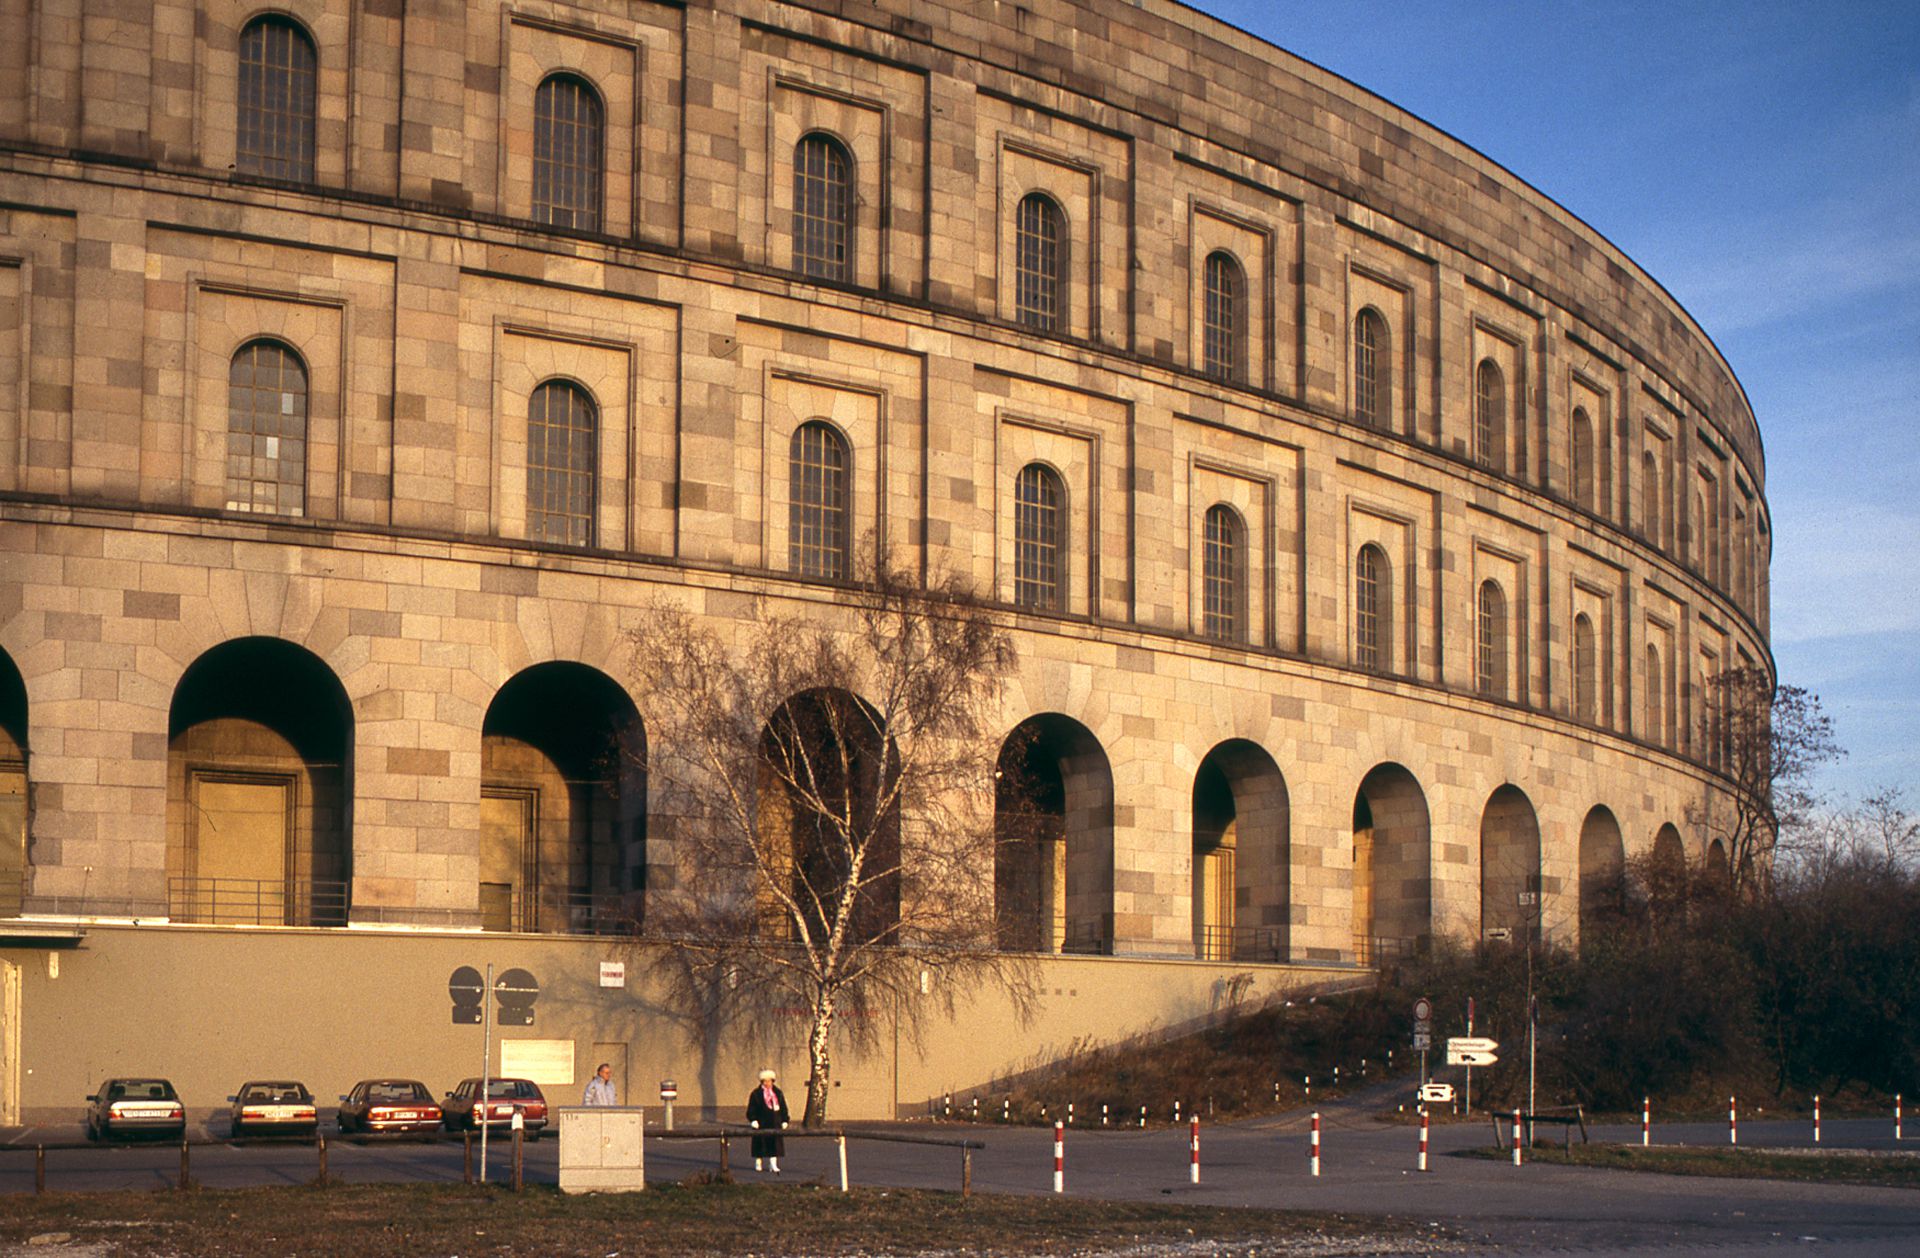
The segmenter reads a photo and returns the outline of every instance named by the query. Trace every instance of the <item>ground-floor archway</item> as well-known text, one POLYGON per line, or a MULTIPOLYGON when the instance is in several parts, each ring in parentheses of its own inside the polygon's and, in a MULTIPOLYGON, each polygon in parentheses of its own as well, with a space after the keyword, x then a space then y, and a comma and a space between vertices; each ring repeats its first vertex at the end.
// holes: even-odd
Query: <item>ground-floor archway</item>
POLYGON ((1602 804, 1591 808, 1582 823, 1579 852, 1579 927, 1582 940, 1607 919, 1620 913, 1625 907, 1625 858, 1622 834, 1615 815, 1602 804))
POLYGON ((1541 934, 1543 916, 1540 831, 1536 812, 1528 796, 1515 785, 1505 784, 1493 792, 1483 810, 1480 831, 1481 938, 1499 940, 1537 940, 1541 934))
POLYGON ((1104 749, 1086 727, 1064 715, 1049 713, 1028 718, 1012 731, 1002 745, 996 773, 996 937, 1003 950, 1104 952, 1112 950, 1114 797, 1111 770, 1104 749))
POLYGON ((1288 794, 1283 776, 1268 752, 1248 740, 1234 738, 1211 750, 1196 771, 1193 789, 1193 913, 1195 956, 1202 960, 1280 961, 1287 959, 1290 849, 1288 794))
POLYGON ((1360 784, 1353 805, 1352 943, 1355 959, 1367 964, 1425 948, 1430 940, 1432 927, 1432 881, 1430 816, 1424 792, 1412 774, 1398 763, 1384 763, 1369 771, 1360 784))

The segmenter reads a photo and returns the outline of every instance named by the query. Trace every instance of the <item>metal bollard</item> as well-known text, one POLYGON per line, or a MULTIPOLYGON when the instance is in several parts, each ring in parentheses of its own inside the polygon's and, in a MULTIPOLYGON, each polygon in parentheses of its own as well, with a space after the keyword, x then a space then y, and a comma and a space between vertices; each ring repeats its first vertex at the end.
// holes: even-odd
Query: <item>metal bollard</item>
POLYGON ((1897 1143, 1903 1138, 1902 1131, 1902 1094, 1896 1094, 1894 1116, 1894 1137, 1897 1143))
POLYGON ((1418 1171, 1423 1172, 1429 1172, 1429 1116, 1426 1106, 1422 1105, 1419 1109, 1420 1121, 1420 1129, 1418 1155, 1418 1171))
POLYGON ((844 1132, 836 1133, 840 1191, 844 1194, 849 1191, 846 1139, 844 1132))
POLYGON ((1517 1168, 1523 1164, 1522 1140, 1522 1120, 1521 1110, 1516 1107, 1512 1113, 1512 1127, 1511 1138, 1512 1162, 1517 1168))
POLYGON ((512 1130, 512 1190, 517 1193, 523 1189, 523 1161, 524 1127, 521 1115, 515 1112, 512 1130))
POLYGON ((970 1147, 962 1146, 962 1183, 961 1188, 963 1199, 971 1197, 972 1173, 972 1151, 970 1147))
POLYGON ((1101 1107, 1101 1122, 1103 1127, 1107 1126, 1109 1122, 1109 1107, 1107 1103, 1103 1103, 1101 1107))
POLYGON ((186 1191, 191 1185, 190 1170, 189 1143, 183 1138, 180 1147, 181 1159, 178 1188, 186 1191))
POLYGON ((318 1181, 323 1184, 329 1180, 328 1157, 328 1148, 325 1136, 323 1134, 316 1137, 318 1160, 318 1181))
POLYGON ((1650 1144, 1650 1097, 1643 1097, 1642 1145, 1647 1148, 1650 1144))
POLYGON ((1075 1107, 1074 1103, 1069 1102, 1067 1107, 1065 1123, 1070 1126, 1073 1124, 1075 1107))
POLYGON ((724 1178, 730 1174, 729 1161, 729 1138, 723 1133, 719 1139, 719 1172, 724 1178))
POLYGON ((1004 1097, 1003 1102, 1002 1123, 1010 1122, 1010 1097, 1004 1097))
POLYGON ((1813 1142, 1817 1144, 1821 1143, 1820 1116, 1820 1099, 1817 1093, 1813 1098, 1813 1142))
POLYGON ((1056 1120, 1054 1127, 1054 1151, 1053 1192, 1064 1193, 1064 1124, 1056 1120))
POLYGON ((46 1157, 44 1145, 36 1145, 35 1168, 35 1195, 46 1193, 46 1157))
POLYGON ((1737 1113, 1736 1098, 1729 1097, 1729 1145, 1737 1145, 1737 1113))
POLYGON ((1311 1114, 1311 1130, 1309 1154, 1310 1162, 1310 1175, 1317 1178, 1321 1173, 1321 1120, 1318 1111, 1311 1114))
POLYGON ((1200 1143, 1199 1139, 1200 1119, 1195 1116, 1190 1119, 1190 1183, 1197 1185, 1200 1181, 1200 1143))
POLYGON ((1146 1125, 1147 1117, 1147 1110, 1144 1105, 1140 1108, 1139 1127, 1143 1129, 1146 1125))

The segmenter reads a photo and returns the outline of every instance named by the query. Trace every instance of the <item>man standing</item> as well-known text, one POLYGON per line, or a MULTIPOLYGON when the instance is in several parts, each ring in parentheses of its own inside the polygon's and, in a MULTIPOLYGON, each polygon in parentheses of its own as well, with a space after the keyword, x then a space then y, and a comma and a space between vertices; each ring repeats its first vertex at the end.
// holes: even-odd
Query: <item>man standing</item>
POLYGON ((617 1091, 611 1076, 611 1064, 604 1062, 597 1067, 594 1077, 587 1082, 582 1104, 586 1106, 618 1107, 617 1091))

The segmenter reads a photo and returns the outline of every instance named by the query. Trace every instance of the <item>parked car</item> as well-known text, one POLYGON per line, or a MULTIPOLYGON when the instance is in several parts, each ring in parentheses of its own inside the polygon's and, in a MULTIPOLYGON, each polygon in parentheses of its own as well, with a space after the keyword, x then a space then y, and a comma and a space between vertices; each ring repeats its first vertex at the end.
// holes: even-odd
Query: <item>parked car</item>
POLYGON ((95 1093, 89 1096, 85 1122, 87 1137, 91 1140, 145 1134, 184 1138, 186 1124, 185 1111, 172 1084, 168 1080, 155 1078, 115 1078, 106 1080, 95 1093))
POLYGON ((481 1120, 495 1130, 510 1127, 513 1114, 517 1108, 522 1114, 527 1140, 536 1139, 548 1122, 547 1103, 537 1084, 528 1079, 494 1079, 487 1081, 487 1102, 478 1101, 482 1080, 475 1076, 461 1081, 454 1091, 447 1094, 443 1107, 445 1124, 448 1130, 477 1130, 481 1120), (484 1119, 476 1116, 476 1110, 484 1114, 484 1119))
POLYGON ((372 1079, 358 1082, 349 1093, 341 1096, 337 1119, 340 1132, 358 1131, 367 1133, 436 1132, 442 1123, 442 1112, 423 1083, 402 1079, 372 1079))
POLYGON ((235 1136, 272 1133, 314 1134, 318 1127, 318 1112, 314 1097, 302 1083, 295 1081, 250 1081, 241 1085, 237 1093, 228 1098, 230 1104, 231 1134, 235 1136))

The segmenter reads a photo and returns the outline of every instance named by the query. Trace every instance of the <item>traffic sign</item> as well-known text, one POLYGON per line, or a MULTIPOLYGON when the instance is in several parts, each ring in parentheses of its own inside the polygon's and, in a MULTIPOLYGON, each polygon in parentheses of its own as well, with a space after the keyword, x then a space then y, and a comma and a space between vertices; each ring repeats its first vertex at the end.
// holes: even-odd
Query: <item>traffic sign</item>
POLYGON ((1416 1023, 1423 1024, 1430 1023, 1432 1016, 1432 1005, 1430 999, 1424 996, 1417 999, 1414 1004, 1413 1011, 1416 1023))
POLYGON ((1458 1050, 1449 1048, 1446 1057, 1446 1064, 1462 1066, 1491 1066, 1499 1063, 1496 1053, 1486 1051, 1458 1050))
POLYGON ((1425 1031, 1416 1031, 1412 1038, 1412 1046, 1415 1050, 1424 1052, 1430 1050, 1432 1046, 1432 1038, 1430 1033, 1425 1031))
POLYGON ((1484 1037, 1450 1037, 1447 1041, 1447 1051, 1481 1052, 1488 1053, 1497 1051, 1499 1044, 1496 1040, 1484 1037))

